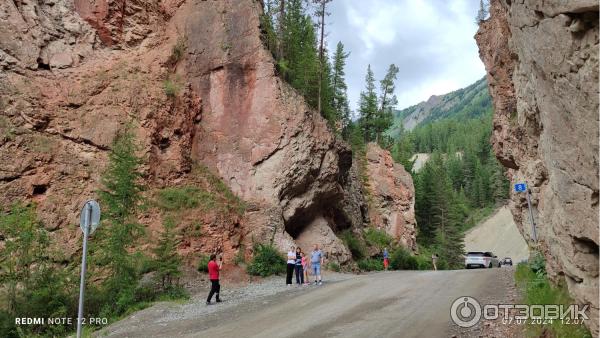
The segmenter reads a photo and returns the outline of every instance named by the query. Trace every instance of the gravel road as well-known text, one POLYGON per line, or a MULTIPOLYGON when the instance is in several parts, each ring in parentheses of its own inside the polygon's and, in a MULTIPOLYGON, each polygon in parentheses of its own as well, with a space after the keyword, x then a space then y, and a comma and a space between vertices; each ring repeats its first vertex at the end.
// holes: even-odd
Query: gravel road
POLYGON ((453 301, 460 296, 470 296, 487 300, 505 301, 506 281, 511 281, 513 270, 508 268, 480 270, 432 271, 395 271, 364 275, 330 274, 323 286, 290 287, 282 286, 282 278, 274 278, 233 290, 224 290, 222 295, 226 302, 208 307, 204 303, 204 295, 199 295, 186 304, 161 303, 137 313, 98 332, 97 336, 122 337, 357 337, 441 337, 463 335, 451 325, 449 309, 453 301))

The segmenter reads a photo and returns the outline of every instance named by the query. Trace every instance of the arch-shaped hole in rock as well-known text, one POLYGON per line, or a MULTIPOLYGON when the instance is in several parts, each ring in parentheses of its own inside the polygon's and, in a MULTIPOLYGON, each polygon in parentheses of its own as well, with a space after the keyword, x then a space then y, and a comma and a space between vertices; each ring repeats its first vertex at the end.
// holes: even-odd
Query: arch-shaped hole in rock
POLYGON ((340 232, 351 227, 352 223, 343 210, 337 206, 333 206, 326 204, 315 203, 312 207, 298 211, 295 215, 285 222, 285 229, 287 233, 295 239, 305 230, 307 226, 311 224, 316 218, 321 217, 327 221, 329 227, 336 233, 340 232))
POLYGON ((37 185, 33 185, 33 189, 32 194, 34 196, 38 195, 42 195, 46 193, 47 189, 47 185, 43 184, 39 184, 37 185))

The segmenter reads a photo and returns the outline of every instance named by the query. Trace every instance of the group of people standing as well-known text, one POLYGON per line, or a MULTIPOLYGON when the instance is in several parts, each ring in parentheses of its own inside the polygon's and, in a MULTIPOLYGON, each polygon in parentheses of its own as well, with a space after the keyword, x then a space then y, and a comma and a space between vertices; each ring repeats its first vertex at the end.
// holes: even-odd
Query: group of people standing
POLYGON ((315 277, 315 285, 322 285, 321 268, 324 260, 323 255, 317 244, 314 244, 314 249, 311 253, 309 259, 300 247, 291 247, 287 254, 286 285, 291 286, 294 273, 295 271, 296 283, 298 285, 309 285, 309 271, 315 277))

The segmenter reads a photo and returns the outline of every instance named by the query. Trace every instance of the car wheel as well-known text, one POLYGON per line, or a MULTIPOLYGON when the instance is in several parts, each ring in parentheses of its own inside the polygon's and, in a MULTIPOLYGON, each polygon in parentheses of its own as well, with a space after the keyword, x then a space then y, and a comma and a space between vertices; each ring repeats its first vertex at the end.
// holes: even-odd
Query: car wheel
POLYGON ((493 266, 491 262, 490 261, 488 268, 492 268, 493 266))

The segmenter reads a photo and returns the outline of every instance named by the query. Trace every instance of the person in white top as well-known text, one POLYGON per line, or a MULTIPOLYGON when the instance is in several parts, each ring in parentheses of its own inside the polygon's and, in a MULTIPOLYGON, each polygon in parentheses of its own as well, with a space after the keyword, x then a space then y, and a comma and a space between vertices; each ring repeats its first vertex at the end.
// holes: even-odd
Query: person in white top
POLYGON ((293 273, 295 268, 296 258, 295 248, 293 245, 290 249, 287 254, 287 258, 286 283, 287 287, 292 285, 292 281, 293 273))

